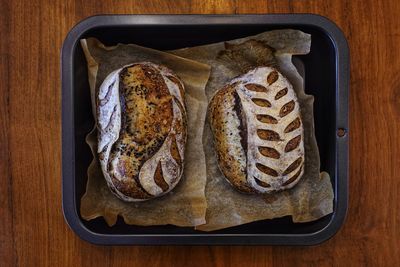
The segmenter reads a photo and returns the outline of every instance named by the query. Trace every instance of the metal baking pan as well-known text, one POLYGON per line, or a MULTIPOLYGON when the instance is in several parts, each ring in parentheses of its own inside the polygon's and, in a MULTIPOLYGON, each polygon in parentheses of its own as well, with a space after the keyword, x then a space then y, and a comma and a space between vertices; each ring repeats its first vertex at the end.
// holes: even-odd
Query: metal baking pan
POLYGON ((310 14, 281 14, 279 15, 107 15, 90 17, 77 24, 68 34, 63 45, 61 59, 62 93, 62 196, 63 210, 67 223, 78 236, 87 241, 97 244, 122 245, 145 244, 227 244, 304 245, 318 244, 332 237, 339 230, 346 216, 348 201, 348 132, 349 55, 348 46, 344 35, 336 25, 324 17, 310 14), (290 217, 260 221, 212 232, 203 232, 188 228, 176 227, 171 225, 146 227, 126 225, 120 217, 115 226, 109 227, 102 217, 87 222, 80 217, 80 200, 85 190, 87 179, 87 169, 92 158, 89 147, 85 142, 85 137, 94 125, 91 110, 86 61, 78 40, 84 37, 96 37, 109 46, 118 43, 132 43, 161 50, 166 50, 211 43, 243 37, 274 29, 293 28, 312 34, 312 44, 311 51, 308 55, 296 57, 296 61, 300 61, 304 67, 306 92, 315 96, 314 110, 316 135, 321 157, 321 170, 329 171, 334 189, 334 212, 316 221, 307 223, 293 223, 290 217))

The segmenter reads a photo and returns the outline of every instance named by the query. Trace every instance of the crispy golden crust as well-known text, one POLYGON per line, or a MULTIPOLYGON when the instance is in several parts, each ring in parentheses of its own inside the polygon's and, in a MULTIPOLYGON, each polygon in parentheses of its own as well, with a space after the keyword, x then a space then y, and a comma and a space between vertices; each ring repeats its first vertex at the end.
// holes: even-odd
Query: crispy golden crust
POLYGON ((120 95, 122 110, 125 116, 123 116, 120 138, 130 138, 137 143, 148 147, 158 140, 164 140, 170 131, 173 118, 172 103, 172 97, 168 89, 160 72, 152 67, 147 65, 134 65, 121 71, 120 76, 120 95))
MULTIPOLYGON (((113 161, 115 157, 119 158, 117 170, 113 170, 121 177, 127 177, 120 182, 113 176, 113 181, 119 191, 125 195, 134 198, 148 198, 149 194, 143 189, 138 179, 139 172, 144 163, 158 151, 165 140, 170 131, 173 117, 172 106, 172 98, 164 81, 159 71, 148 65, 132 65, 122 70, 120 74, 120 80, 119 91, 121 106, 121 111, 123 115, 121 119, 121 127, 119 138, 112 148, 109 162, 113 161)), ((162 178, 158 177, 159 182, 162 178)))

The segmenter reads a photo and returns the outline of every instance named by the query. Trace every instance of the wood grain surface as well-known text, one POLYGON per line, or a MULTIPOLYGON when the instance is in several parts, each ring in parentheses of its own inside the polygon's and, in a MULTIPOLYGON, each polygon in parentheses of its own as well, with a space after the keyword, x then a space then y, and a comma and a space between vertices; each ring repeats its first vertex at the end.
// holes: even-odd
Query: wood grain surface
POLYGON ((0 225, 0 266, 233 266, 400 266, 400 191, 400 123, 400 2, 396 0, 326 0, 206 1, 199 0, 187 1, 107 1, 80 0, 75 2, 62 0, 16 1, 0 0, 0 225), (94 246, 79 239, 65 224, 61 209, 61 97, 59 60, 61 45, 67 33, 75 23, 90 15, 109 13, 143 14, 154 13, 227 13, 292 13, 316 13, 326 16, 336 22, 343 30, 349 41, 351 56, 350 124, 351 130, 350 157, 350 197, 348 217, 344 226, 335 237, 319 246, 311 247, 251 247, 239 246, 217 247, 206 246, 188 247, 108 247, 94 246))

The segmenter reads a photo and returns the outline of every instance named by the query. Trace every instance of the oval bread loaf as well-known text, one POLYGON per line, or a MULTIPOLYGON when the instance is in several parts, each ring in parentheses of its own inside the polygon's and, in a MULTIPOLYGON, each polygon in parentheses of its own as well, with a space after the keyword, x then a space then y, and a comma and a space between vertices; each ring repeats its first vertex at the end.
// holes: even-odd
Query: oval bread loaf
POLYGON ((210 122, 213 134, 218 164, 223 174, 232 185, 240 191, 248 193, 269 193, 286 189, 293 187, 300 179, 304 171, 304 159, 303 129, 298 100, 292 86, 287 79, 274 68, 266 67, 259 67, 235 79, 214 94, 209 106, 210 122))
POLYGON ((141 62, 132 64, 119 69, 108 75, 99 89, 97 103, 98 152, 102 171, 109 187, 116 196, 125 201, 142 201, 163 195, 175 187, 182 175, 184 158, 184 149, 187 135, 186 124, 186 113, 184 103, 184 86, 178 77, 165 67, 148 62, 141 62))

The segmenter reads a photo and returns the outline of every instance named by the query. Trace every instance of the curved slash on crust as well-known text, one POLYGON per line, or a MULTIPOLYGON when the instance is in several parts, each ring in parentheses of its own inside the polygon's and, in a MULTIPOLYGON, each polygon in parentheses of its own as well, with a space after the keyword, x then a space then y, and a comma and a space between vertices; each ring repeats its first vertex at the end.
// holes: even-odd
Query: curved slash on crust
POLYGON ((288 93, 288 89, 287 87, 277 92, 277 94, 275 96, 275 100, 278 100, 284 96, 288 93))
POLYGON ((301 126, 301 121, 299 117, 297 117, 297 118, 287 125, 287 126, 284 131, 284 133, 289 133, 295 130, 301 126))
POLYGON ((299 135, 295 137, 289 141, 288 142, 285 147, 284 151, 287 152, 288 152, 292 151, 298 147, 301 141, 301 135, 299 135))
POLYGON ((259 84, 251 83, 249 83, 245 85, 245 88, 251 91, 258 92, 262 92, 267 93, 268 91, 269 90, 265 87, 259 84))
POLYGON ((292 100, 290 101, 281 107, 283 108, 280 109, 279 116, 282 117, 283 117, 289 114, 290 113, 294 110, 295 104, 294 100, 292 100))
POLYGON ((159 186, 162 190, 164 192, 168 190, 169 188, 169 187, 168 183, 164 180, 162 168, 161 163, 161 161, 160 160, 155 171, 154 176, 154 180, 157 186, 159 186))
POLYGON ((109 85, 108 90, 104 98, 100 99, 99 98, 100 102, 99 105, 102 106, 103 106, 108 103, 111 97, 112 93, 112 89, 115 84, 115 81, 114 81, 109 85))
POLYGON ((264 140, 273 141, 279 141, 281 140, 279 134, 276 132, 271 130, 263 129, 257 129, 257 133, 260 139, 264 140))
POLYGON ((258 185, 262 187, 268 188, 272 186, 271 185, 263 181, 262 181, 255 177, 253 177, 255 181, 257 184, 258 185))
POLYGON ((279 175, 277 171, 269 167, 259 163, 256 163, 256 165, 257 169, 266 174, 274 177, 278 177, 278 175, 279 175))
POLYGON ((256 119, 263 123, 272 124, 277 124, 278 122, 278 120, 272 116, 265 114, 257 114, 256 118, 258 118, 256 119))
MULTIPOLYGON (((239 120, 239 134, 241 138, 240 141, 245 155, 247 155, 248 146, 247 141, 248 136, 246 120, 243 107, 242 106, 240 98, 236 90, 234 92, 233 90, 234 102, 234 110, 239 120)), ((246 158, 246 162, 245 166, 247 166, 247 160, 246 158)), ((245 169, 246 176, 247 178, 247 172, 245 169)))
POLYGON ((143 199, 148 199, 153 197, 153 195, 149 194, 143 187, 140 182, 138 176, 132 177, 134 178, 129 180, 133 182, 134 182, 136 186, 129 186, 129 184, 125 181, 121 181, 116 178, 112 175, 111 177, 112 183, 114 186, 120 193, 129 197, 131 197, 143 199))
POLYGON ((267 82, 270 86, 271 85, 277 81, 279 77, 279 75, 277 71, 275 70, 270 73, 269 74, 267 77, 267 82))
POLYGON ((292 172, 301 165, 302 161, 302 157, 297 158, 290 166, 289 164, 289 167, 281 174, 283 175, 287 175, 292 172))
POLYGON ((181 166, 182 163, 180 154, 179 153, 176 137, 176 135, 174 135, 170 138, 172 139, 171 141, 170 152, 173 159, 174 159, 178 166, 181 166))
POLYGON ((281 185, 286 186, 293 182, 297 179, 300 174, 302 170, 302 168, 300 168, 298 172, 289 179, 284 183, 281 185))
POLYGON ((260 146, 262 147, 258 147, 259 153, 266 157, 275 158, 273 159, 278 159, 280 158, 280 154, 276 149, 269 147, 264 147, 260 146))
POLYGON ((185 96, 184 89, 180 81, 175 77, 171 75, 166 75, 167 78, 172 82, 178 86, 181 96, 181 97, 183 100, 185 96))
MULTIPOLYGON (((173 100, 176 105, 177 103, 177 107, 178 106, 180 110, 182 115, 182 119, 184 119, 186 116, 186 110, 184 106, 183 106, 178 98, 174 97, 173 96, 173 100)), ((186 121, 185 119, 184 122, 186 121)))
POLYGON ((263 107, 270 107, 272 106, 270 102, 268 100, 259 98, 254 98, 250 99, 258 106, 263 107))
POLYGON ((114 106, 113 110, 107 125, 105 125, 107 126, 103 128, 102 131, 107 132, 113 127, 112 123, 115 119, 115 115, 117 107, 118 106, 114 106))

